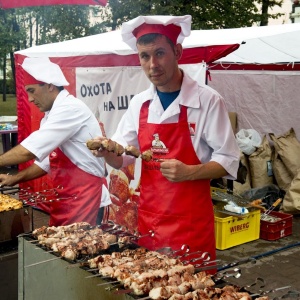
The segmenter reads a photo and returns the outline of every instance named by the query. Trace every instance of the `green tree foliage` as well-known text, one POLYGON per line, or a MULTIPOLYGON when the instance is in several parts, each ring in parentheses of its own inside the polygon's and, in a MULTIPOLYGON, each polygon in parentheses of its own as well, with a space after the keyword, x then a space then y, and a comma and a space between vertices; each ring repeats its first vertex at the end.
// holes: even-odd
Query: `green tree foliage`
POLYGON ((71 5, 59 5, 55 6, 46 6, 26 8, 18 9, 21 24, 26 30, 28 34, 25 44, 28 46, 44 44, 63 41, 90 35, 95 33, 95 31, 101 32, 106 31, 102 24, 102 20, 97 22, 97 16, 99 8, 95 6, 71 5))
MULTIPOLYGON (((19 25, 17 20, 17 16, 14 14, 14 10, 8 11, 0 10, 0 66, 2 71, 3 77, 1 89, 3 94, 3 101, 6 101, 7 81, 7 68, 8 70, 7 61, 7 56, 13 57, 13 53, 16 49, 20 49, 20 41, 25 34, 25 32, 19 25)), ((11 59, 11 64, 10 69, 14 71, 14 63, 11 59)), ((14 80, 11 77, 10 80, 14 80)))
POLYGON ((230 28, 249 27, 254 24, 261 25, 267 25, 263 20, 270 18, 278 18, 281 14, 274 14, 268 13, 268 9, 273 7, 282 5, 283 0, 260 0, 256 1, 250 0, 109 0, 109 4, 110 10, 104 11, 104 18, 110 19, 110 26, 113 30, 118 27, 124 22, 141 15, 183 15, 190 14, 193 19, 192 29, 213 29, 230 28), (264 11, 261 10, 263 6, 264 11))
MULTIPOLYGON (((0 9, 0 66, 3 72, 4 77, 2 90, 5 100, 6 82, 6 67, 7 57, 10 56, 11 67, 9 69, 15 71, 13 53, 18 50, 27 48, 36 45, 63 41, 90 35, 106 31, 102 20, 97 22, 97 18, 93 17, 98 15, 98 6, 92 7, 79 5, 69 6, 57 5, 59 6, 47 6, 11 9, 6 10, 0 9)), ((14 72, 11 79, 15 78, 14 72)))

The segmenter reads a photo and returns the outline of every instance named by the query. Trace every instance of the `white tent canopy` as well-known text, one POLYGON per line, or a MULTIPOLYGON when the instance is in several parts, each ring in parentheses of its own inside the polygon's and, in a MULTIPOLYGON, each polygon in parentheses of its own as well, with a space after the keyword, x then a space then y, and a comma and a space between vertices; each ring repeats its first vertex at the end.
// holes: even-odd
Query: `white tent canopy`
POLYGON ((255 63, 260 64, 292 63, 300 62, 300 23, 295 23, 293 24, 279 25, 259 27, 254 27, 234 29, 228 29, 227 33, 230 33, 237 38, 243 38, 244 44, 242 44, 240 48, 226 56, 218 60, 218 62, 227 63, 242 63, 251 64, 255 63))
MULTIPOLYGON (((237 44, 242 44, 239 49, 218 60, 218 62, 270 64, 268 63, 291 63, 300 61, 300 23, 278 25, 259 27, 251 27, 232 29, 208 30, 193 30, 190 36, 186 38, 183 44, 184 48, 204 47, 211 46, 237 44)), ((106 54, 129 55, 135 53, 122 41, 120 31, 119 30, 100 34, 76 39, 62 42, 35 46, 15 53, 27 56, 34 56, 65 57, 87 55, 101 55, 106 54)))

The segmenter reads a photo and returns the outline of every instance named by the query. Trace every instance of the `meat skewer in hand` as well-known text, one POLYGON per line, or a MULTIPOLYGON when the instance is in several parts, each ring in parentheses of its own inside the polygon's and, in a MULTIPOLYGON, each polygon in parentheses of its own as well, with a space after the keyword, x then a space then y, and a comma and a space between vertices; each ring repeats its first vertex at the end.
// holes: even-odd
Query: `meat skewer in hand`
POLYGON ((110 152, 113 152, 119 156, 123 154, 125 152, 126 155, 128 155, 136 157, 136 158, 141 157, 141 159, 146 160, 144 161, 149 161, 153 158, 153 154, 151 150, 144 151, 142 154, 136 147, 128 145, 128 146, 124 147, 116 142, 106 138, 102 138, 100 139, 92 139, 87 141, 86 143, 87 147, 91 150, 97 150, 102 149, 106 150, 110 152))
POLYGON ((97 150, 101 149, 106 150, 110 152, 114 152, 118 155, 120 155, 124 153, 125 152, 122 152, 123 147, 120 145, 116 146, 117 144, 117 143, 110 139, 106 138, 102 138, 100 139, 92 139, 87 141, 86 143, 87 147, 91 150, 97 150))
POLYGON ((148 161, 152 160, 153 156, 153 154, 151 150, 147 150, 142 153, 136 148, 134 146, 128 145, 130 146, 125 147, 125 154, 136 157, 137 159, 140 155, 141 159, 142 159, 148 162, 148 161))

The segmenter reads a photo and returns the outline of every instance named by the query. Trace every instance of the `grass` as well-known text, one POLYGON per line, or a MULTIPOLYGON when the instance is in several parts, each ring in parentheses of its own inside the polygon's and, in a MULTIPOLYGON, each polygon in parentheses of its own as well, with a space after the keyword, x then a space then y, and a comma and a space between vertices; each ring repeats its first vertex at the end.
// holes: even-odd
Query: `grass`
POLYGON ((3 96, 1 93, 0 98, 0 116, 16 116, 17 114, 17 109, 16 105, 17 101, 16 102, 16 97, 14 94, 10 94, 6 95, 6 101, 3 101, 3 96))

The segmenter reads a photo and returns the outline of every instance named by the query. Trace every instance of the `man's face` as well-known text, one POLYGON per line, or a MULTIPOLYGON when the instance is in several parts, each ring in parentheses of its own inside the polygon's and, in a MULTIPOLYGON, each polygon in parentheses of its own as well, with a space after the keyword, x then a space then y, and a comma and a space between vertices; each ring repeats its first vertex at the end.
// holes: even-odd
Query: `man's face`
POLYGON ((33 84, 31 85, 26 85, 25 88, 28 95, 29 101, 31 102, 38 107, 41 112, 45 112, 50 110, 52 107, 55 98, 51 92, 52 85, 46 84, 42 85, 38 84, 33 84))
POLYGON ((164 92, 168 92, 173 87, 176 76, 174 75, 178 74, 178 66, 177 61, 181 55, 180 51, 181 47, 180 45, 175 46, 175 51, 168 42, 164 36, 159 36, 156 40, 150 43, 146 44, 137 44, 137 48, 138 50, 140 63, 146 75, 155 86, 159 88, 160 91, 164 92))

